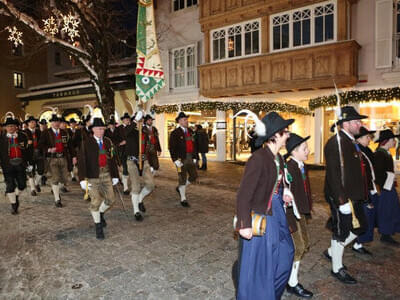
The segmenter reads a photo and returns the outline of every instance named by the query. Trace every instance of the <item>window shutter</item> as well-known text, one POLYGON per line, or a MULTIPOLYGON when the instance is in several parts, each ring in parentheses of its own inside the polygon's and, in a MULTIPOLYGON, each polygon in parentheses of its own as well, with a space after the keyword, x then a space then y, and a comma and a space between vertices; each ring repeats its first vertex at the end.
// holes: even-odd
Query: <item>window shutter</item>
POLYGON ((200 87, 200 76, 198 66, 202 64, 203 62, 203 48, 202 46, 203 44, 201 40, 199 42, 198 40, 196 47, 197 51, 196 64, 196 79, 197 77, 196 83, 196 87, 200 87))
POLYGON ((375 62, 376 68, 387 68, 392 66, 392 47, 393 25, 393 0, 377 0, 376 4, 375 29, 375 62))

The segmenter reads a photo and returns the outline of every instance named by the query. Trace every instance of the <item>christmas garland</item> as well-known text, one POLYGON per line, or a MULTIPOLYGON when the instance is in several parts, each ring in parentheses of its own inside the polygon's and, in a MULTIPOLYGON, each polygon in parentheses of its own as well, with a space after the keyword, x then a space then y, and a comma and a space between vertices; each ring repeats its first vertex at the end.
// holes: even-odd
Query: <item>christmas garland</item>
MULTIPOLYGON (((253 111, 262 111, 264 112, 275 111, 293 113, 303 115, 311 115, 310 111, 306 108, 290 104, 285 103, 267 102, 255 102, 251 103, 245 102, 200 102, 196 103, 187 103, 181 105, 181 111, 210 111, 214 110, 227 111, 229 110, 238 111, 242 109, 247 109, 253 111)), ((163 105, 161 106, 153 105, 151 110, 158 114, 165 113, 171 113, 178 112, 179 108, 178 105, 163 105)))
MULTIPOLYGON (((393 87, 393 88, 358 91, 355 90, 339 93, 341 100, 341 104, 355 103, 375 101, 385 102, 389 102, 393 100, 400 100, 400 87, 393 87)), ((336 96, 333 93, 333 95, 314 98, 309 100, 309 109, 312 111, 320 107, 331 106, 335 106, 337 102, 336 96)))

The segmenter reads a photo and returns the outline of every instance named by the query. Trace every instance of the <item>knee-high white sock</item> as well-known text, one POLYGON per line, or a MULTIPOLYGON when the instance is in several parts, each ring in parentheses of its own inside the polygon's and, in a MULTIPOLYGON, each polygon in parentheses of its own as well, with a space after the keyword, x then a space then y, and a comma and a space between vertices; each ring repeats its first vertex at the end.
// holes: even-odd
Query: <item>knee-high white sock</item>
POLYGON ((335 240, 331 240, 331 244, 332 260, 332 268, 333 272, 337 273, 343 266, 342 261, 343 254, 344 250, 344 248, 343 244, 335 240))
POLYGON ((128 190, 128 176, 124 175, 122 176, 123 190, 126 191, 128 190))
POLYGON ((11 204, 15 204, 16 202, 16 193, 14 192, 12 193, 7 193, 7 198, 8 196, 9 201, 11 204))
POLYGON ((19 196, 19 195, 21 191, 17 188, 15 190, 15 195, 18 196, 19 196))
POLYGON ((187 178, 186 185, 187 186, 191 184, 189 180, 187 178))
POLYGON ((56 201, 60 201, 60 186, 58 185, 52 184, 52 189, 55 201, 58 202, 56 201))
POLYGON ((99 209, 100 212, 103 213, 111 206, 106 205, 104 201, 103 201, 99 209))
POLYGON ((153 191, 147 188, 148 187, 143 187, 139 195, 139 203, 142 203, 144 198, 152 192, 153 191))
POLYGON ((71 174, 71 178, 74 178, 75 176, 73 171, 71 171, 70 174, 71 174))
POLYGON ((362 243, 355 242, 353 245, 354 250, 355 249, 359 249, 363 248, 363 247, 362 243))
POLYGON ((95 223, 100 223, 100 212, 98 211, 91 211, 92 216, 95 223))
POLYGON ((31 191, 36 191, 35 185, 34 178, 29 177, 28 180, 28 181, 31 191))
POLYGON ((351 232, 350 232, 349 236, 346 239, 343 244, 344 248, 345 247, 348 245, 357 238, 357 236, 351 232))
POLYGON ((132 194, 131 197, 132 203, 134 214, 138 213, 139 211, 139 206, 138 208, 139 202, 139 194, 132 194))
POLYGON ((182 201, 186 200, 186 185, 180 185, 178 188, 180 193, 181 198, 181 202, 182 201))
POLYGON ((40 185, 41 181, 42 175, 38 175, 38 173, 35 177, 35 186, 36 186, 40 185))
POLYGON ((293 287, 297 286, 298 282, 298 273, 299 269, 300 261, 294 261, 293 263, 291 272, 290 277, 288 282, 289 286, 293 287))

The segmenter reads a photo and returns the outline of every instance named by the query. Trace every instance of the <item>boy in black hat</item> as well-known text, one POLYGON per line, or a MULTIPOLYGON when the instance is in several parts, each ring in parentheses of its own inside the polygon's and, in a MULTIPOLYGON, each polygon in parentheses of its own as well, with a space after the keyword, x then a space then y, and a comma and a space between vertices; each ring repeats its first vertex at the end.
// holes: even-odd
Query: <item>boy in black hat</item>
POLYGON ((107 128, 104 135, 112 140, 113 144, 116 145, 117 143, 116 128, 116 124, 115 117, 112 115, 111 115, 108 123, 107 124, 107 128))
POLYGON ((123 185, 124 195, 128 195, 130 194, 128 182, 129 176, 127 162, 127 157, 125 149, 126 147, 127 132, 126 134, 127 126, 131 125, 131 117, 128 112, 125 112, 121 118, 122 124, 116 128, 116 138, 118 152, 123 171, 122 174, 122 181, 123 185))
POLYGON ((17 196, 18 191, 23 191, 26 187, 26 170, 28 158, 27 147, 29 143, 25 134, 17 131, 18 122, 15 118, 13 113, 9 112, 6 115, 6 122, 1 125, 5 127, 6 132, 0 136, 0 160, 6 186, 6 194, 11 204, 11 214, 18 214, 19 203, 18 194, 17 196))
MULTIPOLYGON (((46 158, 45 160, 45 157, 43 157, 44 166, 44 170, 43 175, 41 179, 41 185, 44 186, 45 186, 47 181, 47 177, 46 175, 48 171, 48 162, 46 158)), ((46 130, 48 129, 48 124, 47 120, 43 118, 39 122, 39 129, 41 133, 46 130)), ((43 153, 42 154, 43 156, 45 156, 43 153)))
POLYGON ((118 175, 118 169, 116 161, 114 146, 110 139, 104 136, 105 126, 101 116, 94 117, 91 127, 93 135, 84 140, 82 146, 79 151, 78 160, 78 172, 80 180, 80 184, 83 190, 88 191, 90 198, 90 204, 89 208, 95 223, 96 235, 96 239, 104 239, 104 235, 103 228, 107 226, 104 215, 108 208, 112 205, 115 200, 113 186, 119 182, 118 175))
MULTIPOLYGON (((69 135, 69 136, 73 142, 73 144, 76 140, 76 138, 75 137, 78 131, 78 125, 77 121, 73 118, 72 118, 67 122, 69 123, 69 127, 66 129, 69 135)), ((74 169, 75 165, 73 164, 72 163, 72 158, 69 162, 69 169, 71 176, 72 181, 77 181, 76 177, 75 176, 74 169)), ((77 149, 77 145, 74 144, 74 148, 77 149)))
MULTIPOLYGON (((61 129, 67 132, 68 138, 68 139, 72 141, 72 144, 74 141, 74 137, 71 130, 67 127, 70 125, 70 122, 66 120, 64 116, 61 119, 60 125, 60 129, 61 129)), ((76 179, 73 170, 74 166, 71 155, 68 155, 67 160, 68 161, 67 168, 69 173, 70 173, 72 181, 76 181, 76 179)), ((62 186, 61 189, 62 192, 68 192, 68 191, 65 186, 62 186)), ((74 147, 75 149, 75 145, 73 145, 74 147)))
POLYGON ((286 208, 286 215, 294 244, 295 250, 294 260, 290 277, 288 283, 287 291, 299 297, 309 298, 313 297, 313 293, 305 289, 298 281, 298 276, 300 261, 309 248, 310 244, 306 218, 310 215, 312 203, 309 180, 306 169, 305 162, 308 158, 309 152, 307 141, 311 136, 303 138, 296 134, 292 133, 286 143, 287 152, 286 157, 290 156, 290 159, 287 163, 288 170, 292 177, 292 181, 290 184, 290 189, 294 197, 295 206, 290 206, 286 208))
POLYGON ((68 178, 67 159, 69 154, 73 158, 73 162, 76 163, 76 153, 73 144, 66 131, 60 128, 61 117, 57 116, 54 112, 50 120, 51 128, 44 131, 41 136, 39 143, 39 146, 49 159, 49 167, 52 177, 52 189, 55 200, 55 206, 61 208, 62 206, 60 195, 60 184, 66 185, 68 178))
POLYGON ((335 135, 330 138, 326 144, 324 150, 326 161, 326 173, 324 190, 326 199, 330 206, 331 212, 330 224, 332 227, 332 232, 331 247, 323 253, 325 256, 332 261, 332 269, 331 274, 340 281, 347 284, 354 284, 358 282, 349 274, 347 269, 343 267, 342 259, 345 246, 351 243, 361 234, 366 231, 366 219, 363 207, 368 195, 363 173, 362 155, 358 146, 355 141, 355 135, 359 134, 361 123, 361 119, 367 118, 367 116, 360 115, 353 107, 349 106, 341 107, 341 112, 337 126, 341 126, 338 131, 339 137, 335 135), (339 148, 338 139, 340 140, 340 146, 339 148))
POLYGON ((183 207, 188 207, 190 206, 186 198, 186 187, 197 179, 196 162, 197 152, 194 137, 194 132, 188 126, 188 117, 184 112, 180 112, 175 120, 179 125, 170 135, 169 146, 170 154, 178 172, 178 182, 179 184, 176 190, 180 196, 180 202, 183 207))
POLYGON ((30 166, 31 171, 28 172, 28 180, 30 187, 32 196, 36 196, 38 192, 41 192, 40 186, 41 180, 44 173, 44 158, 42 153, 38 146, 38 143, 40 139, 41 131, 37 127, 37 122, 38 120, 33 117, 35 116, 29 116, 25 121, 27 127, 24 131, 28 138, 28 150, 30 166))
POLYGON ((158 157, 161 153, 161 149, 158 132, 157 128, 153 126, 153 122, 154 118, 148 113, 144 118, 143 132, 146 137, 145 144, 145 152, 147 156, 150 165, 153 170, 153 173, 159 169, 159 162, 158 157))

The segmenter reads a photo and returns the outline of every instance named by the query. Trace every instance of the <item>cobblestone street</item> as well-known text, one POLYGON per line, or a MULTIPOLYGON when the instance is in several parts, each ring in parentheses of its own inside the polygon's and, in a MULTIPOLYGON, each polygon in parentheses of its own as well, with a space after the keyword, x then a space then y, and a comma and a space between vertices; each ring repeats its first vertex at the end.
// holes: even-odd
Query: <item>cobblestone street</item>
MULTIPOLYGON (((108 225, 105 231, 106 239, 102 241, 95 240, 94 225, 78 183, 71 183, 69 193, 61 195, 65 208, 55 208, 49 186, 44 187, 38 197, 31 197, 25 192, 20 196, 21 204, 19 216, 10 215, 10 205, 2 195, 0 202, 0 299, 234 299, 234 288, 231 276, 232 265, 237 256, 237 241, 233 239, 232 220, 234 213, 236 192, 243 170, 243 166, 229 163, 209 163, 208 171, 200 171, 200 184, 188 187, 188 200, 191 205, 189 209, 180 206, 175 188, 177 175, 170 160, 162 160, 160 173, 156 180, 156 189, 145 201, 147 211, 143 222, 136 222, 133 216, 130 196, 123 196, 128 215, 124 213, 121 202, 118 198, 113 208, 106 215, 108 225)), ((322 251, 329 245, 330 235, 324 226, 329 213, 322 197, 324 171, 311 171, 310 177, 314 199, 314 215, 309 224, 312 248, 301 263, 299 281, 308 289, 314 292, 314 299, 400 299, 400 249, 384 245, 378 240, 367 246, 373 253, 373 257, 363 257, 355 253, 349 248, 345 249, 344 263, 360 283, 353 286, 345 286, 330 275, 330 264, 322 255, 322 251)), ((283 299, 295 299, 285 293, 283 299)), ((1 182, 1 191, 4 196, 4 184, 1 182)))

